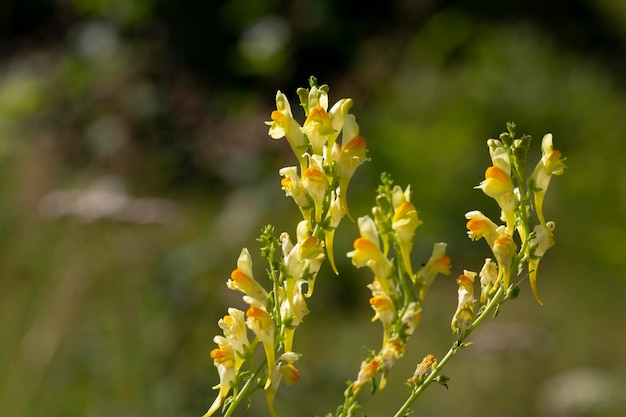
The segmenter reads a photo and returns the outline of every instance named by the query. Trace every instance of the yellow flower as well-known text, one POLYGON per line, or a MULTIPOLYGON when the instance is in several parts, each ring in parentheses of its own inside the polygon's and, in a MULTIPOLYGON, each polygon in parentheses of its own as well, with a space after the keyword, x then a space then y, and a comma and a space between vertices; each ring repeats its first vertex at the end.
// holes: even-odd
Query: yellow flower
POLYGON ((345 132, 344 123, 347 116, 355 117, 347 114, 353 105, 353 100, 348 98, 346 99, 342 99, 335 103, 329 112, 333 128, 335 132, 329 136, 327 147, 330 149, 332 149, 335 143, 337 137, 339 133, 343 128, 345 132))
POLYGON ((399 185, 395 185, 392 190, 392 204, 394 211, 403 203, 411 200, 411 191, 409 184, 404 191, 399 185))
POLYGON ((413 376, 406 381, 420 385, 426 377, 428 373, 432 371, 436 368, 437 364, 437 360, 432 354, 427 355, 417 367, 415 371, 413 376))
POLYGON ((229 342, 235 354, 235 368, 239 369, 243 362, 243 356, 249 345, 247 334, 247 328, 245 322, 244 312, 234 308, 228 308, 228 314, 218 321, 218 325, 223 331, 226 338, 229 342))
POLYGON ((227 283, 228 288, 240 291, 262 303, 264 303, 268 296, 268 294, 262 286, 253 278, 251 257, 247 249, 244 247, 237 261, 238 268, 232 271, 230 278, 227 283))
POLYGON ((398 340, 390 340, 384 344, 380 354, 382 361, 382 375, 379 387, 381 390, 385 388, 388 374, 391 369, 395 364, 399 358, 403 356, 405 348, 405 344, 398 340))
POLYGON ((481 288, 481 298, 480 300, 481 304, 485 304, 488 300, 488 296, 493 286, 497 281, 498 271, 497 266, 490 258, 486 258, 483 266, 480 272, 479 272, 481 288))
POLYGON ((203 417, 209 417, 218 410, 227 396, 236 380, 236 372, 235 361, 236 355, 232 348, 229 340, 221 336, 215 336, 214 341, 218 344, 218 348, 214 349, 210 352, 210 356, 214 360, 214 364, 217 368, 221 383, 213 388, 219 388, 219 393, 215 400, 203 417))
POLYGON ((359 372, 357 377, 357 381, 353 384, 352 391, 354 392, 360 387, 376 376, 382 364, 382 358, 379 356, 377 356, 368 361, 363 361, 359 372))
POLYGON ((353 245, 355 250, 348 253, 347 256, 352 258, 352 263, 358 268, 366 266, 370 268, 376 276, 384 280, 388 279, 391 269, 391 263, 385 258, 377 245, 373 242, 365 238, 361 237, 355 240, 353 245))
POLYGON ((321 242, 315 236, 309 236, 300 243, 299 252, 299 257, 303 260, 304 264, 305 279, 306 279, 308 287, 304 297, 309 298, 313 293, 315 281, 320 268, 325 257, 324 253, 324 249, 321 242))
POLYGON ((300 375, 293 363, 298 360, 301 355, 290 351, 287 351, 279 357, 275 364, 269 367, 271 369, 270 384, 265 386, 266 400, 270 414, 274 417, 277 415, 274 407, 274 400, 279 385, 282 378, 284 378, 287 385, 291 385, 299 381, 300 375))
POLYGON ((537 271, 539 262, 546 252, 554 243, 554 236, 553 232, 555 227, 555 223, 550 221, 545 226, 541 225, 534 226, 534 236, 531 240, 530 245, 529 270, 529 279, 531 288, 536 299, 539 304, 543 306, 543 303, 538 295, 537 286, 536 287, 537 271))
POLYGON ((421 317, 421 308, 419 307, 417 302, 412 302, 408 305, 407 309, 403 315, 401 321, 405 327, 404 330, 404 334, 408 335, 412 335, 415 329, 418 325, 420 321, 421 317))
POLYGON ((284 328, 284 339, 285 351, 292 351, 293 339, 296 327, 301 323, 303 317, 307 315, 309 312, 304 295, 302 293, 301 285, 303 281, 298 282, 295 285, 290 298, 284 292, 282 295, 282 300, 280 308, 281 316, 283 323, 289 323, 289 325, 284 328))
POLYGON ((316 223, 321 223, 324 206, 324 203, 328 186, 328 181, 325 174, 320 170, 313 167, 308 167, 303 174, 303 185, 309 195, 313 200, 315 207, 315 219, 316 223))
POLYGON ((370 298, 369 302, 376 313, 374 318, 371 320, 374 321, 380 319, 384 326, 388 327, 392 324, 395 317, 395 309, 394 305, 392 301, 387 294, 382 291, 370 298))
POLYGON ((443 274, 447 275, 450 274, 451 261, 449 257, 445 255, 446 245, 444 242, 434 243, 432 254, 428 261, 417 273, 417 282, 421 285, 420 292, 420 303, 423 303, 427 290, 433 282, 437 274, 443 274))
POLYGON ((497 225, 481 212, 476 210, 465 213, 465 216, 468 220, 466 226, 468 230, 468 236, 475 241, 484 237, 491 249, 495 240, 498 236, 497 225))
POLYGON ((280 373, 285 380, 285 382, 288 386, 298 382, 300 379, 300 375, 298 370, 291 364, 287 364, 280 367, 279 370, 280 373))
POLYGON ((342 197, 342 201, 344 209, 350 219, 352 218, 346 203, 347 194, 350 181, 356 170, 362 163, 369 160, 367 156, 367 144, 365 139, 359 135, 359 128, 354 115, 349 114, 345 116, 344 126, 342 134, 343 139, 341 146, 336 145, 332 148, 333 152, 333 159, 337 165, 337 172, 339 179, 339 193, 342 197))
POLYGON ((395 232, 400 248, 405 268, 412 280, 416 280, 413 276, 413 270, 410 257, 411 251, 413 247, 413 241, 416 228, 420 226, 422 222, 418 217, 416 207, 409 201, 403 201, 395 210, 392 222, 392 228, 395 232))
MULTIPOLYGON (((250 297, 244 296, 244 299, 250 306, 246 313, 247 318, 246 323, 249 329, 253 331, 257 337, 262 342, 266 354, 266 358, 269 369, 272 368, 274 361, 274 341, 275 327, 272 319, 265 307, 256 300, 250 297)), ((266 389, 271 382, 271 373, 266 382, 266 389)))
POLYGON ((534 194, 535 204, 537 215, 541 224, 546 228, 546 222, 543 213, 543 201, 552 176, 553 175, 561 175, 566 167, 564 163, 565 158, 561 158, 561 153, 557 150, 553 150, 552 134, 545 134, 542 140, 542 157, 540 161, 533 171, 532 178, 535 187, 534 194))
POLYGON ((307 192, 303 184, 301 179, 297 173, 297 169, 294 165, 289 167, 285 167, 279 170, 279 174, 285 178, 281 178, 281 187, 287 196, 291 196, 301 211, 304 218, 308 220, 310 217, 310 212, 313 206, 309 200, 307 192))
POLYGON ((288 99, 282 92, 278 91, 276 97, 276 101, 277 109, 271 113, 272 122, 266 122, 270 127, 268 134, 275 139, 286 137, 291 148, 300 163, 301 167, 305 165, 305 160, 303 156, 306 150, 306 139, 298 122, 293 117, 290 105, 288 99))
POLYGON ((485 173, 485 179, 477 186, 474 188, 480 188, 487 195, 495 199, 507 194, 512 193, 514 188, 512 181, 508 173, 496 166, 490 166, 485 173))
POLYGON ((498 264, 498 276, 494 285, 494 290, 502 282, 505 289, 508 288, 511 272, 512 262, 517 250, 517 245, 511 237, 505 233, 502 233, 495 241, 492 249, 498 264))
POLYGON ((510 173, 495 165, 488 168, 485 173, 485 179, 479 185, 475 187, 481 189, 488 196, 494 198, 502 210, 505 219, 506 219, 508 234, 512 236, 515 226, 515 215, 514 211, 518 204, 517 196, 515 195, 513 182, 510 177, 510 173))
POLYGON ((282 262, 285 268, 285 273, 288 278, 298 278, 301 276, 304 266, 300 260, 297 255, 298 249, 294 250, 294 245, 291 240, 290 235, 286 232, 282 232, 279 238, 283 254, 283 260, 282 262))
POLYGON ((297 280, 305 280, 309 286, 305 296, 310 297, 313 292, 315 280, 324 259, 324 249, 321 242, 315 237, 310 235, 308 228, 308 222, 304 220, 297 225, 297 242, 294 247, 287 233, 281 234, 280 241, 282 245, 283 255, 283 264, 285 267, 286 283, 285 287, 289 295, 288 298, 292 297, 294 285, 297 280))
POLYGON ((383 254, 380 249, 378 234, 376 226, 371 217, 367 216, 363 216, 358 219, 358 223, 361 236, 354 241, 354 251, 349 252, 347 256, 352 259, 352 264, 358 268, 366 266, 370 268, 375 276, 380 279, 382 290, 388 293, 390 284, 389 279, 392 269, 392 264, 383 254))
POLYGON ((336 133, 329 115, 324 107, 318 105, 311 108, 307 117, 301 129, 302 132, 308 137, 313 153, 319 155, 323 154, 325 145, 327 145, 330 136, 336 133))
POLYGON ((500 140, 492 139, 488 139, 487 144, 489 149, 490 157, 492 161, 492 165, 499 168, 510 176, 511 170, 511 166, 509 157, 508 153, 506 149, 500 140))
POLYGON ((465 270, 463 275, 459 276, 456 283, 459 285, 458 292, 458 303, 457 308, 451 323, 451 327, 454 333, 464 333, 470 327, 473 322, 475 317, 474 310, 474 306, 475 302, 473 294, 473 287, 476 274, 475 272, 465 270))
POLYGON ((333 250, 334 250, 333 244, 335 231, 341 220, 346 213, 344 207, 343 199, 337 189, 337 193, 331 193, 331 204, 327 216, 329 223, 324 232, 325 234, 325 239, 326 252, 333 271, 338 275, 339 274, 335 263, 333 250))
POLYGON ((372 321, 380 320, 383 326, 384 334, 383 344, 385 344, 392 328, 393 323, 396 317, 396 309, 394 304, 388 293, 382 287, 379 279, 375 277, 374 282, 368 285, 368 287, 372 292, 372 296, 369 301, 371 306, 375 312, 375 315, 372 319, 372 321))

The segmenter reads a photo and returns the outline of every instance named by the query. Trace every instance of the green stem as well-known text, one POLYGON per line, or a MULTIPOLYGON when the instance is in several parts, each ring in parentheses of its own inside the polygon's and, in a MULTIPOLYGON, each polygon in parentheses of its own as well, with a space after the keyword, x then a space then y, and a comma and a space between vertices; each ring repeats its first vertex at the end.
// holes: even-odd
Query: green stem
POLYGON ((228 417, 232 415, 239 405, 240 402, 249 395, 248 392, 253 386, 255 380, 257 382, 258 376, 265 366, 267 362, 263 362, 254 372, 247 381, 242 388, 235 397, 229 406, 228 409, 224 415, 224 417, 228 417))
POLYGON ((352 414, 348 414, 350 410, 354 405, 359 396, 363 386, 359 386, 356 390, 352 391, 352 384, 347 389, 348 394, 345 396, 345 400, 341 410, 337 417, 348 417, 352 414))
POLYGON ((459 349, 464 346, 461 345, 467 338, 495 308, 500 302, 501 298, 505 292, 504 286, 500 286, 490 302, 482 313, 472 324, 468 329, 452 346, 435 368, 424 381, 423 383, 413 390, 410 396, 396 413, 393 417, 405 417, 409 411, 409 407, 440 374, 445 366, 459 349))
POLYGON ((426 379, 421 385, 414 389, 409 397, 398 411, 393 417, 402 417, 406 416, 409 411, 410 406, 423 392, 434 380, 438 375, 443 368, 456 352, 459 348, 458 343, 460 342, 455 342, 455 343, 441 361, 440 361, 435 369, 426 379))

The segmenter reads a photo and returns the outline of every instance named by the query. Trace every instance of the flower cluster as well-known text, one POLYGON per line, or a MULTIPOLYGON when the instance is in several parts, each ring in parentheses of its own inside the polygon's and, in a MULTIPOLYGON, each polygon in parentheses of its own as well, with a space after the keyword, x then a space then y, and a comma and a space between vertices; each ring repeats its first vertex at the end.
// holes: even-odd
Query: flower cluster
POLYGON ((337 273, 332 250, 334 231, 345 215, 351 216, 347 206, 346 199, 349 183, 357 168, 368 159, 365 139, 359 135, 359 128, 354 115, 348 113, 354 102, 350 99, 341 99, 328 110, 328 85, 318 86, 312 77, 310 90, 299 88, 300 105, 304 108, 306 119, 302 126, 294 119, 289 101, 285 95, 279 91, 276 96, 277 111, 272 111, 269 134, 274 139, 286 138, 300 164, 299 169, 295 166, 283 167, 279 172, 283 177, 281 184, 286 194, 294 199, 308 225, 309 229, 316 237, 322 229, 328 257, 333 269, 337 273), (341 143, 337 140, 341 134, 341 143))
MULTIPOLYGON (((313 295, 316 280, 324 260, 328 259, 333 271, 338 274, 333 255, 334 234, 343 217, 352 217, 346 203, 348 187, 357 168, 368 159, 365 139, 360 134, 356 119, 349 111, 353 104, 351 99, 341 99, 329 109, 327 85, 320 86, 312 77, 309 89, 299 89, 300 106, 304 109, 305 120, 302 125, 295 120, 287 97, 279 91, 269 124, 269 135, 275 139, 286 138, 299 164, 279 169, 282 189, 296 204, 302 216, 295 229, 295 240, 286 231, 276 237, 272 226, 266 226, 260 237, 262 258, 266 261, 270 288, 266 288, 254 278, 252 257, 247 249, 243 249, 227 283, 229 289, 243 293, 244 311, 232 307, 218 323, 224 334, 213 337, 217 347, 209 353, 219 374, 218 395, 204 417, 209 417, 222 407, 228 417, 256 389, 264 389, 269 413, 275 417, 274 398, 282 380, 288 385, 298 382, 300 375, 295 365, 301 355, 294 350, 295 333, 309 312, 306 300, 313 295), (263 357, 261 364, 254 364, 255 358, 263 357), (254 355, 258 347, 264 354, 254 355)), ((494 256, 486 259, 479 273, 465 269, 458 279, 458 303, 451 321, 451 329, 458 337, 447 354, 439 361, 431 354, 427 355, 407 382, 412 392, 395 416, 408 415, 411 403, 433 382, 446 386, 448 378, 439 373, 457 350, 472 344, 463 342, 490 312, 495 312, 504 301, 515 298, 519 290, 512 278, 526 270, 532 291, 540 304, 536 283, 538 263, 554 242, 555 222, 544 219, 543 201, 552 177, 564 173, 564 158, 553 148, 552 135, 546 134, 542 141, 542 156, 529 177, 525 177, 526 161, 531 139, 527 134, 516 140, 513 124, 508 124, 508 131, 487 142, 492 164, 485 172, 485 179, 476 187, 495 200, 502 213, 497 223, 477 209, 466 213, 468 236, 473 240, 484 238, 494 256), (475 296, 476 277, 480 279, 480 297, 475 296)), ((370 305, 374 312, 373 320, 382 324, 382 341, 380 349, 372 352, 362 361, 357 375, 344 392, 344 403, 337 408, 336 417, 352 417, 360 407, 357 400, 364 387, 370 382, 373 390, 385 387, 390 370, 404 354, 408 342, 419 323, 427 294, 437 275, 450 275, 451 262, 443 242, 434 243, 430 258, 417 269, 411 259, 417 228, 422 224, 411 198, 411 188, 394 185, 390 175, 383 173, 371 214, 357 218, 359 234, 347 256, 357 268, 367 267, 372 273, 370 305)))
MULTIPOLYGON (((493 165, 486 169, 485 179, 476 187, 495 200, 501 210, 501 219, 505 224, 498 225, 481 212, 476 210, 466 213, 468 236, 473 240, 484 238, 491 250, 496 262, 488 257, 480 273, 481 296, 479 302, 482 309, 492 298, 500 287, 503 293, 510 290, 509 295, 515 294, 515 289, 509 287, 511 276, 515 273, 520 274, 526 265, 532 291, 537 301, 542 304, 536 285, 537 270, 539 262, 546 252, 554 243, 554 222, 545 220, 543 212, 543 200, 552 176, 562 174, 566 166, 560 152, 553 149, 552 134, 546 134, 542 140, 542 157, 527 180, 525 176, 527 155, 531 140, 531 136, 525 135, 518 139, 515 138, 515 124, 509 123, 507 132, 501 134, 499 139, 490 139, 487 143, 493 165), (538 224, 531 229, 530 223, 534 211, 538 224)), ((466 278, 477 274, 467 271, 459 280, 459 304, 452 325, 453 330, 463 332, 474 319, 474 301, 470 294, 469 284, 466 278)))
POLYGON ((388 174, 383 174, 372 216, 363 216, 358 219, 360 235, 354 242, 354 250, 347 253, 356 267, 368 267, 374 275, 373 281, 368 286, 372 293, 370 304, 375 313, 373 321, 379 320, 383 327, 382 347, 380 351, 362 362, 357 378, 351 385, 351 389, 347 394, 346 408, 351 402, 351 396, 356 394, 362 386, 381 373, 380 389, 385 387, 388 372, 403 354, 408 340, 419 323, 425 294, 437 274, 450 274, 450 258, 445 255, 446 244, 442 243, 435 243, 431 258, 415 273, 410 256, 414 243, 415 231, 422 223, 412 202, 410 187, 403 189, 393 183, 388 174))
POLYGON ((275 417, 274 399, 279 383, 284 379, 287 384, 298 382, 300 375, 294 364, 301 356, 293 350, 295 331, 309 312, 306 301, 313 293, 315 281, 324 259, 328 257, 333 269, 338 274, 333 255, 334 232, 344 216, 350 216, 346 202, 346 195, 350 181, 358 166, 367 160, 366 140, 359 135, 359 127, 354 116, 348 112, 353 104, 352 99, 342 99, 328 110, 328 85, 319 86, 312 77, 310 89, 299 89, 298 93, 306 118, 302 126, 295 120, 287 97, 279 91, 276 96, 276 109, 271 115, 269 134, 274 139, 286 138, 300 165, 280 169, 281 185, 287 196, 292 197, 302 214, 302 220, 297 224, 295 243, 286 231, 276 238, 272 227, 267 225, 259 240, 264 244, 261 253, 268 263, 268 274, 273 288, 266 290, 253 276, 252 259, 247 249, 243 249, 227 286, 243 293, 243 300, 248 306, 246 312, 234 309, 219 324, 225 335, 214 337, 218 347, 210 353, 220 377, 219 394, 205 416, 210 416, 221 407, 235 407, 247 394, 256 380, 262 379, 270 413, 275 417), (260 343, 265 353, 265 366, 252 370, 253 350, 260 343), (254 334, 253 342, 248 341, 247 330, 254 334), (247 361, 251 369, 244 371, 242 367, 247 361), (226 401, 232 389, 232 399, 226 401))

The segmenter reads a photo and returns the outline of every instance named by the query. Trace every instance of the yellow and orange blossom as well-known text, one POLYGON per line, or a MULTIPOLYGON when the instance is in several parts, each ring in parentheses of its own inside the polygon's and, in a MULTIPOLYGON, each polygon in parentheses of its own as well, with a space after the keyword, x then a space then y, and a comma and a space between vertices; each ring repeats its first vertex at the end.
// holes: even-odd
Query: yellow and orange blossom
POLYGON ((238 290, 262 303, 267 299, 268 293, 253 277, 251 256, 246 248, 244 248, 239 256, 236 269, 231 272, 231 277, 227 282, 228 289, 238 290))
POLYGON ((403 259, 404 266, 411 279, 414 280, 413 271, 410 256, 413 246, 413 242, 416 228, 420 226, 422 222, 418 217, 416 207, 409 201, 403 201, 395 210, 392 222, 392 228, 395 232, 401 251, 401 255, 403 259))
POLYGON ((506 220, 508 234, 512 236, 515 226, 515 215, 514 211, 518 204, 518 200, 515 194, 513 182, 510 177, 510 173, 497 166, 490 166, 485 173, 485 179, 479 185, 475 187, 481 189, 487 195, 495 199, 502 211, 506 220))
POLYGON ((537 215, 541 224, 546 228, 546 222, 543 213, 543 201, 552 176, 553 175, 561 175, 566 167, 564 163, 565 158, 561 158, 561 153, 557 150, 553 150, 552 134, 545 134, 542 140, 542 157, 531 176, 534 181, 534 196, 537 215))

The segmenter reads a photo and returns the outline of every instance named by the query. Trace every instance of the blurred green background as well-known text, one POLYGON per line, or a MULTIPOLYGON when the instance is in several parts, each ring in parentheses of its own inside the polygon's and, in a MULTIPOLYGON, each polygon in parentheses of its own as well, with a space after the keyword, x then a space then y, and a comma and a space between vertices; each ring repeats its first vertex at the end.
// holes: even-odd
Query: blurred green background
MULTIPOLYGON (((218 377, 209 355, 219 319, 229 306, 244 307, 239 295, 224 286, 243 245, 257 257, 256 235, 267 222, 293 234, 299 210, 281 192, 277 169, 295 162, 285 142, 269 139, 264 123, 273 109, 276 89, 289 94, 298 120, 295 91, 311 75, 330 85, 331 102, 350 96, 373 161, 357 170, 348 198, 354 215, 368 213, 380 172, 389 170, 398 184, 412 186, 414 202, 425 224, 418 230, 414 263, 427 261, 434 241, 447 241, 454 274, 438 279, 408 353, 394 369, 386 391, 362 398, 367 416, 391 416, 408 394, 402 383, 427 353, 441 357, 454 339, 448 327, 456 306, 456 276, 464 269, 478 270, 489 251, 485 243, 467 240, 464 213, 475 208, 497 218, 496 204, 473 187, 481 181, 489 160, 485 140, 498 135, 509 120, 534 138, 536 162, 542 135, 551 132, 569 167, 564 176, 553 178, 545 206, 546 217, 557 222, 557 243, 541 263, 538 286, 546 306, 537 305, 524 281, 521 296, 471 337, 477 344, 460 352, 445 372, 451 379, 448 390, 434 385, 414 407, 418 416, 622 416, 626 414, 626 174, 626 3, 621 0, 523 1, 403 0, 399 1, 267 0, 192 1, 137 0, 3 0, 0 4, 0 415, 9 417, 48 416, 200 416, 212 402, 218 377)), ((350 250, 357 228, 346 220, 337 233, 336 252, 341 278, 334 277, 327 265, 321 271, 307 318, 296 336, 295 349, 303 353, 300 383, 281 391, 276 400, 280 416, 321 416, 337 408, 347 379, 353 379, 366 349, 379 349, 380 323, 370 323, 368 270, 355 271, 342 254, 350 250)), ((261 397, 239 415, 267 416, 261 397)))

